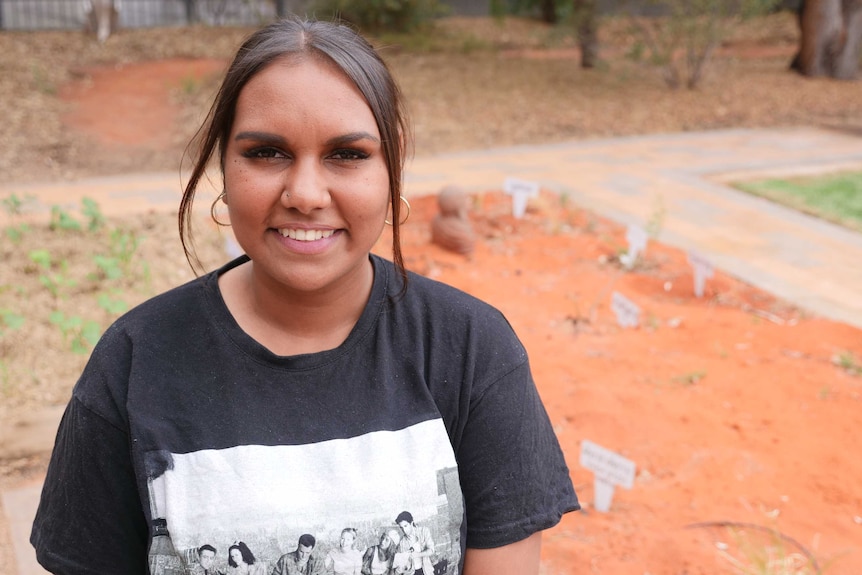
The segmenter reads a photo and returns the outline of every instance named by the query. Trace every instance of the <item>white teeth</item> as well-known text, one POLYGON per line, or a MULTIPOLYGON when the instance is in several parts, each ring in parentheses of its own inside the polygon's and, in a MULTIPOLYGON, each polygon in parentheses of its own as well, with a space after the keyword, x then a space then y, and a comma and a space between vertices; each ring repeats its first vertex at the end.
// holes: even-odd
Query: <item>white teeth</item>
POLYGON ((335 232, 332 230, 315 230, 293 229, 278 229, 280 234, 285 237, 300 241, 314 241, 330 237, 335 232))

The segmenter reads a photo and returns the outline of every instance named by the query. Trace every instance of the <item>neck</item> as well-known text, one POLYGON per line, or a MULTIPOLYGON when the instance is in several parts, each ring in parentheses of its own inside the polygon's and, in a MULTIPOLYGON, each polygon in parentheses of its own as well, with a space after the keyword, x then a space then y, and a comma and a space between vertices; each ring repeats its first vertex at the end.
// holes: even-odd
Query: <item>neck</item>
POLYGON ((337 285, 312 292, 304 292, 287 289, 282 285, 257 276, 254 272, 253 262, 245 263, 219 277, 219 285, 226 305, 242 329, 258 342, 277 355, 285 356, 319 352, 337 348, 347 338, 366 306, 374 280, 373 264, 367 259, 364 264, 337 285))

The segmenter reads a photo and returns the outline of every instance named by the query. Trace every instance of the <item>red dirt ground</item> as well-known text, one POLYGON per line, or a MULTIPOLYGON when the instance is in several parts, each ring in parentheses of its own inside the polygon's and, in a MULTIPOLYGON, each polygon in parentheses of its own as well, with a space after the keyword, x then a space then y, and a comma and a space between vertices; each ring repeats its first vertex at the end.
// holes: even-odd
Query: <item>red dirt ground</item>
MULTIPOLYGON (((789 565, 809 552, 829 575, 857 575, 862 572, 862 439, 858 431, 862 406, 862 376, 835 364, 841 354, 862 362, 862 330, 812 317, 718 271, 701 299, 694 296, 692 273, 683 253, 653 242, 634 271, 625 271, 615 262, 619 247, 625 246, 624 229, 544 193, 521 220, 512 219, 505 197, 492 190, 475 198, 472 215, 480 240, 470 260, 431 245, 428 224, 435 210, 433 198, 416 199, 404 239, 408 268, 460 287, 496 305, 507 315, 529 351, 536 380, 566 454, 585 511, 568 515, 544 538, 543 571, 546 575, 577 573, 628 575, 736 573, 733 558, 752 564, 758 551, 773 549, 773 562, 789 565), (608 514, 592 509, 592 474, 579 465, 580 442, 587 438, 636 462, 637 474, 632 490, 617 489, 608 514), (640 328, 619 328, 609 305, 613 290, 623 294, 642 308, 640 328)), ((100 87, 65 91, 79 106, 68 125, 100 134, 106 143, 158 145, 160 134, 176 112, 165 90, 189 74, 189 68, 169 62, 91 74, 91 82, 100 87), (104 111, 123 99, 123 118, 104 111), (130 90, 140 105, 130 110, 125 90, 130 90)), ((755 573, 815 573, 779 569, 755 573)))

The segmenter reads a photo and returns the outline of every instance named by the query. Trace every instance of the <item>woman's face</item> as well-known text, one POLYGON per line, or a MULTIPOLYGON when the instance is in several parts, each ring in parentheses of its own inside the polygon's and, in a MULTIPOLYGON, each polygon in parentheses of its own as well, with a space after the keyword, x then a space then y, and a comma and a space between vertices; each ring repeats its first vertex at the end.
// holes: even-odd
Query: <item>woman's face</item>
POLYGON ((235 118, 225 152, 224 171, 226 196, 232 227, 238 242, 253 261, 254 278, 281 288, 302 292, 353 288, 361 278, 368 279, 371 269, 366 257, 381 234, 388 208, 389 179, 375 117, 359 91, 342 72, 328 62, 308 57, 277 60, 252 78, 241 91, 236 108, 235 118))
POLYGON ((347 550, 352 549, 355 537, 352 532, 347 531, 342 533, 340 539, 340 546, 342 550, 347 550))
POLYGON ((230 550, 230 556, 233 560, 235 564, 240 565, 244 563, 241 552, 238 548, 234 548, 230 550))

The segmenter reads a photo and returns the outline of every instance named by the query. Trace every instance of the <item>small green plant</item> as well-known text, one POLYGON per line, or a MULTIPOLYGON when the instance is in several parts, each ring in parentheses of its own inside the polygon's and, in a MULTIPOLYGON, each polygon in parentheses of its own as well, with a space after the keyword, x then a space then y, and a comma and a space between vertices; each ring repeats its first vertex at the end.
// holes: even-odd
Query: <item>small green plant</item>
POLYGON ((87 219, 87 231, 94 232, 104 227, 106 221, 99 206, 94 200, 85 197, 82 200, 81 214, 87 219))
MULTIPOLYGON (((129 232, 119 229, 113 229, 110 234, 110 255, 96 254, 92 258, 98 269, 98 273, 88 275, 89 279, 96 281, 100 278, 111 280, 117 280, 131 273, 133 261, 141 240, 133 232, 129 232)), ((149 273, 145 270, 145 276, 149 273)))
POLYGON ((69 278, 66 274, 68 266, 65 260, 55 266, 51 254, 46 250, 40 249, 30 251, 27 257, 41 269, 39 280, 44 287, 49 290, 54 298, 58 298, 61 288, 66 287, 73 287, 77 284, 73 279, 69 278), (59 272, 53 271, 56 267, 60 268, 59 272))
POLYGON ((674 383, 688 386, 689 385, 693 385, 705 378, 707 374, 706 371, 698 370, 673 377, 672 380, 674 383))
POLYGON ((180 89, 183 95, 190 96, 198 92, 200 88, 200 82, 194 75, 188 74, 181 79, 180 84, 180 89))
POLYGON ((857 358, 851 351, 843 351, 833 356, 832 360, 833 364, 839 367, 849 374, 856 376, 862 376, 862 359, 857 358))
POLYGON ((25 322, 25 317, 6 309, 2 309, 0 312, 0 338, 10 332, 18 329, 23 326, 25 322))
POLYGON ((14 226, 9 226, 4 230, 7 237, 14 243, 20 243, 26 233, 30 231, 30 227, 26 224, 22 223, 14 226))
POLYGON ((66 210, 58 205, 51 206, 51 217, 50 228, 53 230, 76 231, 80 231, 82 227, 81 223, 76 219, 66 210))
POLYGON ((24 206, 32 199, 32 196, 21 198, 15 194, 11 194, 0 201, 0 205, 2 205, 4 211, 10 216, 16 217, 22 215, 24 206))
POLYGON ((68 316, 60 310, 56 310, 49 315, 49 321, 60 329, 64 340, 69 346, 72 352, 81 355, 87 354, 98 341, 101 335, 101 328, 97 322, 90 320, 85 320, 79 316, 68 316))
POLYGON ((124 312, 128 309, 128 305, 123 299, 114 299, 110 294, 102 293, 97 296, 97 300, 99 307, 106 311, 109 315, 117 315, 124 312))
MULTIPOLYGON (((110 280, 115 280, 123 277, 124 273, 117 258, 111 256, 97 255, 99 254, 93 256, 93 260, 104 278, 110 280)), ((90 279, 96 280, 100 276, 91 274, 90 279)))
POLYGON ((30 228, 28 224, 24 223, 15 223, 22 214, 27 203, 33 200, 33 196, 20 197, 15 194, 11 194, 0 201, 3 210, 13 223, 5 228, 4 232, 9 239, 14 243, 18 243, 22 240, 25 233, 29 232, 30 228))
POLYGON ((124 231, 120 229, 116 229, 111 232, 110 239, 110 249, 111 253, 127 271, 140 244, 141 239, 132 232, 124 231))

